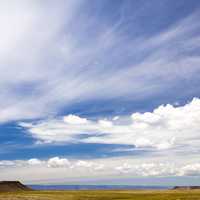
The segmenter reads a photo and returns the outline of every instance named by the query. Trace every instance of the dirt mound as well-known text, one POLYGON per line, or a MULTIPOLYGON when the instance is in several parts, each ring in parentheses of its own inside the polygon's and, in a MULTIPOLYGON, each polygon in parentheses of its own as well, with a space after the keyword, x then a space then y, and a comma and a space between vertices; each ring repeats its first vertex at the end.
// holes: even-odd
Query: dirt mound
POLYGON ((0 192, 10 192, 14 191, 12 192, 17 191, 28 191, 32 190, 28 187, 24 185, 18 181, 0 181, 0 192))

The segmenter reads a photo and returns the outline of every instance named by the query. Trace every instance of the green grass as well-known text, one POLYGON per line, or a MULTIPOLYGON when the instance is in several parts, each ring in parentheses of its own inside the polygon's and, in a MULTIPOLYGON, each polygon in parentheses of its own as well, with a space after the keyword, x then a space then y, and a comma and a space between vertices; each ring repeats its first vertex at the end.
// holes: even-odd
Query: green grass
POLYGON ((200 190, 194 190, 172 191, 174 190, 157 191, 133 190, 117 191, 111 190, 107 191, 103 190, 105 191, 38 191, 24 192, 4 193, 0 193, 0 200, 21 200, 19 199, 26 200, 200 200, 200 190))

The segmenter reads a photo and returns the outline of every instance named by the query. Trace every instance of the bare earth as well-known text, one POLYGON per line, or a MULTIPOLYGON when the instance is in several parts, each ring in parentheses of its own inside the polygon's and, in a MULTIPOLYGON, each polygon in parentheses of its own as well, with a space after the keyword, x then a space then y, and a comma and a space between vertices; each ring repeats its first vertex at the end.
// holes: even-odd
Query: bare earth
POLYGON ((200 200, 200 190, 175 190, 155 191, 147 191, 141 190, 133 191, 129 190, 121 191, 116 191, 112 190, 114 191, 36 191, 20 192, 0 193, 0 200, 200 200))

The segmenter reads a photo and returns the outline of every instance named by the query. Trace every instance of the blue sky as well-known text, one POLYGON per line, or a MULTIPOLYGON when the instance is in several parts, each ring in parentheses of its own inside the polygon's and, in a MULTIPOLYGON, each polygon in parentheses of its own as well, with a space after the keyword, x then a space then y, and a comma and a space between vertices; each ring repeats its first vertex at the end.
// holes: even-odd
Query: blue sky
POLYGON ((67 183, 78 182, 82 183, 86 180, 92 183, 111 183, 124 184, 124 182, 145 184, 150 183, 160 184, 159 180, 165 180, 165 184, 174 185, 184 180, 191 184, 200 184, 197 179, 200 175, 199 147, 200 143, 200 86, 200 27, 199 23, 200 11, 200 2, 195 0, 188 1, 184 0, 154 0, 150 1, 144 0, 97 0, 91 1, 87 0, 34 1, 15 1, 0 2, 0 16, 1 36, 0 45, 0 146, 0 179, 19 179, 27 183, 67 183), (28 175, 38 173, 33 177, 28 175))

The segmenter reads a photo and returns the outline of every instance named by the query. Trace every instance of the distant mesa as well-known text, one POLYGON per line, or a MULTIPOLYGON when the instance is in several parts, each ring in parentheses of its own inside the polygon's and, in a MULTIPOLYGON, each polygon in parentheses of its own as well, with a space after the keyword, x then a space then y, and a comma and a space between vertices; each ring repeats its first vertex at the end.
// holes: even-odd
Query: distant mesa
POLYGON ((0 181, 0 192, 8 192, 23 191, 28 191, 32 190, 32 189, 22 184, 21 182, 17 181, 0 181))
POLYGON ((176 186, 172 189, 177 190, 187 190, 200 189, 200 186, 176 186))

